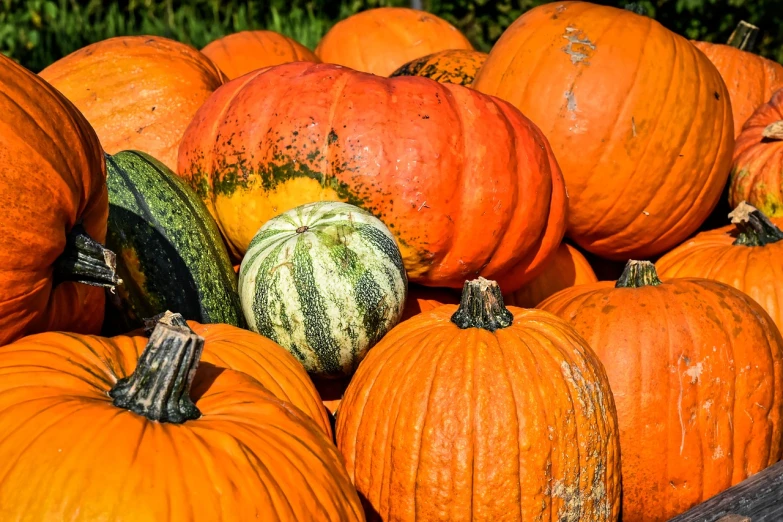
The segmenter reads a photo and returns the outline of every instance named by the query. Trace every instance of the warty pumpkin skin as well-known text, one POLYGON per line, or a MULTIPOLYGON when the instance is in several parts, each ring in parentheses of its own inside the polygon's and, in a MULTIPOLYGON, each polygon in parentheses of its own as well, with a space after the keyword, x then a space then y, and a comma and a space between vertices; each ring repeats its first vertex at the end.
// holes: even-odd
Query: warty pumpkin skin
POLYGON ((243 31, 227 35, 210 42, 200 51, 219 67, 229 80, 236 78, 254 70, 266 67, 294 61, 320 62, 319 58, 311 51, 304 46, 292 39, 276 32, 265 30, 243 31))
POLYGON ((106 338, 60 333, 36 334, 0 349, 0 518, 7 522, 62 520, 91 522, 95 520, 241 522, 258 519, 296 521, 364 521, 360 501, 348 477, 339 453, 324 433, 296 407, 277 398, 248 374, 198 360, 205 342, 186 327, 159 325, 149 340, 143 337, 106 338))
POLYGON ((385 77, 409 61, 439 51, 450 49, 461 49, 472 50, 473 46, 462 33, 448 22, 430 13, 414 9, 398 7, 383 7, 367 10, 357 13, 335 24, 323 37, 315 49, 315 53, 323 62, 346 66, 359 71, 370 73, 385 77))
POLYGON ((531 122, 509 104, 464 87, 412 77, 384 78, 329 64, 311 64, 299 62, 280 65, 240 77, 219 89, 196 114, 181 144, 178 172, 201 194, 218 223, 236 260, 241 258, 259 227, 271 218, 297 206, 319 200, 340 200, 368 210, 385 223, 396 237, 410 281, 426 285, 457 288, 472 275, 492 276, 512 291, 532 277, 561 241, 565 225, 566 193, 560 170, 545 138, 531 122))
POLYGON ((736 143, 734 161, 729 190, 729 203, 734 207, 746 201, 770 217, 783 217, 783 88, 774 93, 768 102, 759 107, 747 121, 736 143))
POLYGON ((336 427, 337 442, 353 481, 363 498, 368 519, 401 522, 448 520, 452 522, 491 522, 529 520, 578 520, 584 522, 617 520, 620 504, 619 449, 615 411, 606 376, 600 362, 582 338, 562 320, 540 310, 506 309, 496 283, 482 279, 466 282, 460 305, 445 305, 402 322, 371 350, 352 380, 340 404, 336 427))
POLYGON ((403 65, 392 73, 389 77, 404 76, 422 76, 439 82, 470 86, 487 57, 487 53, 471 50, 454 49, 437 52, 415 59, 403 65))
POLYGON ((651 262, 630 261, 617 283, 603 282, 564 289, 538 306, 566 320, 594 348, 606 370, 617 407, 622 458, 623 520, 642 521, 665 521, 778 461, 783 456, 781 422, 783 411, 783 338, 767 313, 751 298, 724 283, 702 279, 668 279, 661 283, 651 262))
POLYGON ((702 232, 666 254, 656 262, 656 269, 663 278, 697 277, 719 281, 734 287, 753 298, 769 313, 779 329, 783 328, 783 233, 778 226, 783 224, 783 219, 770 220, 753 206, 743 202, 731 213, 733 225, 710 231, 702 232))
POLYGON ((574 247, 566 243, 561 243, 556 252, 540 274, 517 291, 510 294, 504 295, 504 301, 507 305, 528 308, 534 307, 544 300, 562 289, 578 285, 597 282, 598 279, 587 259, 574 247))
POLYGON ((0 56, 0 174, 3 187, 0 193, 0 345, 5 345, 26 334, 58 329, 84 333, 99 333, 104 315, 104 286, 111 287, 120 282, 115 272, 114 255, 99 244, 105 241, 108 211, 105 164, 100 145, 94 131, 74 106, 46 82, 6 57, 0 56))
POLYGON ((192 47, 166 38, 151 36, 121 36, 91 44, 57 61, 40 72, 41 76, 66 96, 85 116, 95 130, 105 151, 111 155, 124 150, 138 150, 147 153, 176 171, 178 147, 183 133, 196 111, 217 87, 224 83, 226 77, 208 58, 192 47))
POLYGON ((733 121, 728 91, 715 66, 687 40, 667 30, 656 21, 627 10, 581 2, 551 2, 526 12, 505 31, 490 53, 471 88, 508 100, 539 126, 549 140, 562 169, 569 192, 568 236, 584 249, 608 259, 654 256, 671 248, 694 232, 715 207, 728 177, 734 143, 733 121))

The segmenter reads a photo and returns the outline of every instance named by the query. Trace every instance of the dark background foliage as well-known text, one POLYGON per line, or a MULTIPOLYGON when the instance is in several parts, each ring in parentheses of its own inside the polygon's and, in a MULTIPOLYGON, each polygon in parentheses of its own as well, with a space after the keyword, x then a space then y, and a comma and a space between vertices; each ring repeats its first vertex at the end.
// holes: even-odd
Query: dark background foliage
MULTIPOLYGON (((0 50, 34 71, 38 71, 53 61, 94 41, 125 34, 156 34, 176 39, 201 48, 216 37, 241 30, 265 28, 282 32, 313 48, 321 37, 336 21, 360 10, 386 5, 412 5, 410 0, 111 0, 0 0, 0 50)), ((676 32, 693 39, 724 42, 741 19, 760 26, 762 34, 757 43, 757 52, 783 62, 783 11, 780 0, 635 0, 642 10, 676 32)), ((546 0, 418 0, 422 7, 451 21, 467 35, 478 49, 487 51, 507 26, 528 9, 541 4, 546 0)), ((629 0, 599 0, 605 4, 623 7, 629 0)))

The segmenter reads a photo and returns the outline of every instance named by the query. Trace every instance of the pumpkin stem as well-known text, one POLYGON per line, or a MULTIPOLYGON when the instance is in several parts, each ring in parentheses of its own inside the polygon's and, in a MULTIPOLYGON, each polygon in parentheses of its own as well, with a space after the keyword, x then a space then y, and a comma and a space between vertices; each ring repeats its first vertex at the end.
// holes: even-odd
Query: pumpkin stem
POLYGON ((161 321, 156 326, 139 360, 135 371, 128 377, 119 380, 109 392, 115 406, 132 411, 153 421, 180 424, 200 417, 201 413, 190 398, 190 389, 203 350, 204 340, 190 329, 179 314, 171 314, 169 325, 161 321))
POLYGON ((54 274, 56 283, 68 281, 114 289, 115 285, 121 284, 122 280, 118 277, 116 269, 116 255, 88 235, 81 224, 76 224, 66 236, 66 248, 54 263, 54 274))
POLYGON ((759 28, 745 21, 740 21, 738 25, 732 33, 727 42, 728 45, 744 51, 752 52, 758 36, 760 32, 759 28))
POLYGON ((513 320, 513 315, 504 305, 503 298, 497 282, 480 277, 475 280, 465 282, 458 310, 451 316, 451 321, 461 329, 474 328, 481 328, 493 332, 498 329, 510 326, 513 320))
POLYGON ((663 283, 659 278, 657 272, 653 263, 649 261, 643 261, 629 260, 626 265, 622 274, 616 283, 615 288, 638 288, 646 286, 656 286, 663 283))
POLYGON ((783 232, 760 211, 743 200, 729 215, 732 223, 738 229, 739 233, 732 245, 745 246, 763 246, 783 240, 783 232))
POLYGON ((771 140, 778 141, 783 140, 783 120, 782 120, 771 123, 762 131, 762 137, 771 140))

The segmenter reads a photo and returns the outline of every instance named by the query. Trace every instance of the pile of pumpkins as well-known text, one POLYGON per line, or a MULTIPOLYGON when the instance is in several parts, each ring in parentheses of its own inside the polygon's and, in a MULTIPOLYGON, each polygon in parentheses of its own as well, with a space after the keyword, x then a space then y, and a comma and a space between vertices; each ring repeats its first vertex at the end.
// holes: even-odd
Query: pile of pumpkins
POLYGON ((530 10, 509 27, 488 55, 478 52, 452 25, 428 13, 402 8, 371 9, 337 23, 313 51, 267 30, 228 35, 201 50, 153 36, 116 37, 79 50, 35 74, 0 56, 0 520, 113 521, 512 521, 651 521, 667 520, 783 458, 783 221, 783 66, 749 53, 756 29, 742 24, 728 46, 688 41, 640 13, 582 2, 555 2, 530 10))

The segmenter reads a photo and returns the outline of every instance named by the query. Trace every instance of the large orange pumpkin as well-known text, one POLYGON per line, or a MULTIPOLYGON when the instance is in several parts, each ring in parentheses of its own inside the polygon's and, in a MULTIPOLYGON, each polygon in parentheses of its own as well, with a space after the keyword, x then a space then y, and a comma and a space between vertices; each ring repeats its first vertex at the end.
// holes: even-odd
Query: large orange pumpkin
POLYGON ((570 520, 586 522, 617 520, 620 503, 619 451, 616 418, 611 392, 602 366, 584 340, 563 321, 546 312, 505 307, 496 283, 480 279, 466 282, 460 305, 445 305, 401 323, 368 353, 347 389, 339 410, 336 427, 337 442, 353 481, 364 500, 368 519, 403 522, 445 520, 452 522, 518 520, 570 520))
POLYGON ((94 131, 75 107, 46 82, 4 56, 0 56, 0 171, 3 185, 0 191, 0 345, 4 345, 26 334, 56 329, 85 333, 98 333, 104 314, 104 291, 100 285, 111 286, 118 282, 114 267, 114 255, 101 247, 107 231, 108 202, 104 156, 94 131))
POLYGON ((276 32, 264 30, 244 31, 227 35, 211 42, 200 51, 213 61, 230 80, 257 69, 294 61, 320 62, 319 58, 312 52, 304 46, 292 39, 276 32))
POLYGON ((499 279, 510 291, 522 285, 555 250, 564 232, 566 199, 562 176, 545 138, 531 122, 509 104, 462 86, 443 84, 416 77, 383 78, 332 65, 297 62, 254 72, 221 87, 198 112, 183 138, 177 171, 201 194, 220 227, 234 256, 240 259, 259 227, 271 218, 300 205, 319 200, 341 200, 369 210, 387 225, 397 239, 410 281, 433 286, 460 287, 466 278, 480 275, 499 279))
POLYGON ((204 340, 185 327, 159 325, 150 337, 106 338, 51 332, 27 337, 0 349, 0 518, 5 522, 62 520, 91 522, 95 520, 241 522, 259 519, 289 521, 363 521, 361 504, 338 452, 326 435, 296 407, 277 398, 249 375, 215 363, 199 362, 199 355, 211 353, 204 340))
POLYGON ((622 459, 623 519, 635 521, 665 521, 778 461, 783 456, 781 415, 783 411, 783 338, 767 313, 749 297, 724 283, 702 279, 670 279, 661 283, 651 262, 630 261, 617 283, 604 282, 565 289, 539 305, 569 322, 596 351, 606 370, 617 407, 622 459))
POLYGON ((403 65, 393 72, 389 77, 404 76, 419 76, 426 77, 439 82, 470 86, 473 82, 479 70, 487 58, 487 53, 471 50, 454 49, 437 52, 413 60, 403 65))
MULTIPOLYGON (((720 281, 734 287, 750 296, 764 308, 774 320, 779 329, 783 329, 783 233, 776 224, 754 207, 743 202, 731 213, 732 225, 711 231, 702 232, 671 251, 658 260, 656 267, 662 278, 698 277, 720 281)), ((777 223, 783 225, 783 219, 777 219, 777 223)))
POLYGON ((345 19, 333 26, 321 40, 315 50, 315 54, 324 62, 342 65, 361 71, 383 76, 387 76, 409 61, 439 51, 450 49, 473 49, 472 45, 462 33, 446 21, 432 14, 419 10, 397 7, 381 7, 360 12, 345 19))
POLYGON ((540 127, 550 141, 564 174, 569 193, 568 234, 582 248, 611 260, 653 256, 674 246, 694 232, 715 207, 728 178, 734 144, 731 106, 728 91, 715 66, 687 40, 671 32, 657 22, 627 10, 581 2, 551 2, 526 12, 502 34, 471 87, 511 102, 540 127))
POLYGON ((735 206, 745 200, 769 216, 783 217, 783 89, 776 91, 767 103, 758 108, 754 114, 748 119, 736 143, 734 163, 729 188, 729 204, 735 206))
POLYGON ((742 23, 735 32, 727 45, 696 41, 691 42, 707 56, 719 71, 728 89, 732 107, 735 138, 739 136, 743 126, 756 109, 767 101, 775 91, 783 87, 783 65, 752 53, 744 46, 750 41, 746 38, 736 38, 740 33, 747 37, 747 31, 739 31, 744 27, 748 27, 750 32, 758 32, 757 28, 742 23))
POLYGON ((598 279, 587 259, 574 247, 566 243, 561 243, 555 254, 546 265, 543 271, 531 281, 515 292, 503 296, 507 305, 529 308, 534 307, 550 296, 563 289, 577 285, 597 282, 598 279))
POLYGON ((172 169, 176 169, 178 147, 183 133, 196 111, 216 88, 224 82, 225 76, 207 57, 191 47, 169 39, 153 36, 122 36, 91 44, 59 60, 43 70, 40 75, 66 96, 85 116, 95 130, 105 151, 112 154, 125 150, 138 150, 148 153, 172 169))

